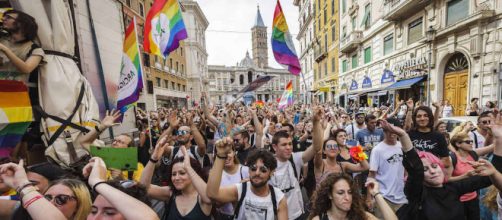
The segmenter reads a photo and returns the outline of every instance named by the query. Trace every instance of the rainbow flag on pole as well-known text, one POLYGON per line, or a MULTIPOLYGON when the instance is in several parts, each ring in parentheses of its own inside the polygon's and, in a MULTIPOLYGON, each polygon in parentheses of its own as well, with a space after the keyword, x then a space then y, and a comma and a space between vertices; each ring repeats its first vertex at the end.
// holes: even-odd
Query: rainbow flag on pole
POLYGON ((293 90, 292 81, 290 81, 287 85, 285 90, 279 102, 278 107, 279 110, 282 110, 287 107, 293 105, 293 90))
POLYGON ((4 157, 8 157, 10 153, 20 141, 33 119, 32 109, 27 87, 22 81, 0 80, 0 158, 4 157))
MULTIPOLYGON (((131 23, 126 30, 125 37, 123 45, 123 57, 121 67, 120 77, 118 89, 118 95, 117 108, 121 111, 122 115, 130 107, 136 105, 136 103, 139 98, 140 92, 143 88, 142 69, 142 65, 138 42, 137 41, 137 34, 135 26, 136 20, 134 17, 131 23)), ((119 119, 122 121, 122 118, 119 119)))
POLYGON ((273 22, 272 29, 273 29, 271 41, 273 53, 275 58, 277 62, 287 68, 292 74, 297 75, 301 72, 301 68, 299 60, 295 50, 291 35, 281 6, 279 0, 277 0, 277 4, 275 9, 273 22))
POLYGON ((178 0, 155 0, 150 10, 147 15, 145 22, 143 47, 144 45, 144 51, 153 54, 164 57, 168 56, 170 52, 176 50, 179 46, 179 41, 187 38, 187 32, 183 20, 178 0))

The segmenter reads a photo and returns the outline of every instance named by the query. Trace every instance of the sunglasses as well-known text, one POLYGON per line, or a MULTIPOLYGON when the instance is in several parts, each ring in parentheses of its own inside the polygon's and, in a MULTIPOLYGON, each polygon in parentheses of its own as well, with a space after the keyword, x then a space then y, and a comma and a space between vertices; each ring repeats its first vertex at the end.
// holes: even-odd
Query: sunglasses
POLYGON ((234 139, 233 142, 234 140, 234 144, 238 144, 240 140, 241 139, 234 139))
POLYGON ((326 149, 334 149, 332 150, 338 149, 338 145, 336 144, 326 144, 326 149))
POLYGON ((12 19, 14 20, 17 19, 12 16, 7 14, 5 15, 3 15, 3 20, 12 19))
POLYGON ((471 140, 467 140, 463 141, 460 141, 457 143, 461 144, 462 143, 471 144, 474 142, 471 140))
POLYGON ((178 130, 176 134, 179 136, 188 134, 191 132, 184 130, 178 130))
POLYGON ((54 203, 58 206, 62 206, 69 202, 68 201, 72 200, 76 200, 76 197, 62 194, 55 195, 55 196, 48 194, 44 195, 44 197, 50 202, 52 202, 54 199, 54 203))
POLYGON ((486 125, 490 124, 490 120, 485 120, 487 121, 481 121, 479 122, 483 124, 486 125))
POLYGON ((252 172, 256 172, 259 169, 261 173, 267 173, 269 170, 270 169, 265 166, 263 166, 257 167, 256 165, 252 165, 249 167, 252 172))

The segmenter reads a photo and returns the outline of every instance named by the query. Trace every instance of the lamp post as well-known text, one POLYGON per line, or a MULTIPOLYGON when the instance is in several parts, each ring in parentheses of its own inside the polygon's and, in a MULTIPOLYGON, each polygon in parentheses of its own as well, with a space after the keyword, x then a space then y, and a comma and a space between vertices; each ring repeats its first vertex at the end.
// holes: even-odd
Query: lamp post
POLYGON ((190 100, 191 105, 192 109, 194 105, 193 100, 194 100, 193 95, 193 89, 194 88, 190 87, 190 94, 191 92, 190 98, 191 102, 190 100))
POLYGON ((436 32, 436 30, 431 26, 429 26, 429 28, 426 33, 426 36, 429 49, 428 54, 428 64, 427 83, 427 106, 430 106, 431 100, 431 88, 430 90, 431 82, 431 69, 432 49, 432 44, 434 40, 436 32))

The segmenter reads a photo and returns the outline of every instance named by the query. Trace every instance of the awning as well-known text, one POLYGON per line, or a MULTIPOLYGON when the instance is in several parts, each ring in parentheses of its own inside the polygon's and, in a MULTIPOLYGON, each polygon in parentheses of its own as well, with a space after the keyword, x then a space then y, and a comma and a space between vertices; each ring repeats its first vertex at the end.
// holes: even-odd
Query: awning
POLYGON ((419 82, 420 81, 426 77, 422 76, 420 77, 419 77, 403 80, 396 82, 395 83, 391 85, 384 89, 387 90, 396 90, 409 88, 413 85, 419 82))

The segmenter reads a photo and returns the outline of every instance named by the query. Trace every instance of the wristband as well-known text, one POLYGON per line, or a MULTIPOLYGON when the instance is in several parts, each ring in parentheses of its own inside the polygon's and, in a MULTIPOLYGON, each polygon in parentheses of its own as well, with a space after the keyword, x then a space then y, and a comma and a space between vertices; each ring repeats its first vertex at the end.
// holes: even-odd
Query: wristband
POLYGON ((95 192, 97 192, 96 189, 97 186, 101 184, 105 184, 108 182, 104 181, 103 181, 96 183, 92 188, 92 190, 95 192))
POLYGON ((27 209, 28 207, 29 206, 36 201, 44 197, 42 195, 38 195, 34 197, 29 200, 23 205, 24 209, 27 209))
POLYGON ((96 126, 94 127, 97 133, 100 134, 102 133, 104 129, 102 130, 100 130, 98 126, 96 126))
POLYGON ((35 185, 31 182, 28 182, 24 184, 17 188, 16 191, 19 193, 25 188, 29 186, 33 186, 35 185))
POLYGON ((223 157, 218 155, 217 153, 216 156, 218 159, 226 160, 228 157, 229 156, 223 156, 223 157))
POLYGON ((154 160, 153 158, 149 158, 149 161, 153 163, 156 163, 160 160, 154 160))
POLYGON ((376 193, 373 195, 372 196, 374 200, 377 195, 383 195, 379 192, 376 193))
POLYGON ((19 192, 20 197, 21 199, 28 194, 32 192, 38 191, 38 188, 33 186, 31 187, 26 187, 19 192))

